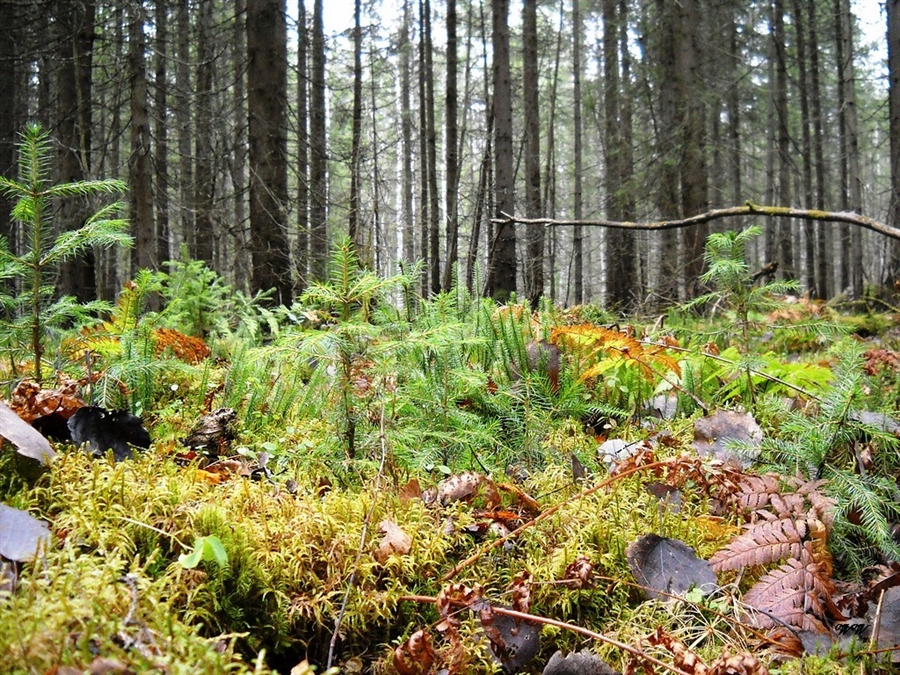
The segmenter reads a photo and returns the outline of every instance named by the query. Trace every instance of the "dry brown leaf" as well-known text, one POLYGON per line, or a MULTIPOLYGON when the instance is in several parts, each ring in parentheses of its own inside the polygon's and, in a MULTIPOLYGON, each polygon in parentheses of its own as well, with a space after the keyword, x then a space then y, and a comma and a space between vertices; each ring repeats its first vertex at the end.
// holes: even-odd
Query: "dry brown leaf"
POLYGON ((418 630, 405 643, 395 648, 393 663, 398 675, 423 675, 430 670, 437 657, 433 648, 430 634, 424 630, 418 630))
POLYGON ((438 488, 438 500, 441 505, 445 505, 457 501, 466 501, 473 498, 476 494, 479 487, 486 479, 482 474, 475 472, 465 472, 460 474, 456 474, 451 476, 440 484, 438 488))
POLYGON ((411 548, 412 541, 410 536, 402 529, 398 525, 387 519, 382 522, 380 526, 384 536, 374 554, 375 559, 381 564, 385 563, 391 555, 404 555, 408 554, 411 548))
POLYGON ((530 610, 530 601, 531 585, 533 581, 533 576, 531 572, 527 570, 522 570, 513 580, 511 585, 512 595, 512 609, 519 612, 528 613, 530 610))
POLYGON ((420 499, 424 495, 417 478, 413 477, 402 487, 400 488, 398 496, 401 503, 406 503, 414 499, 420 499))
POLYGON ((574 561, 567 566, 564 579, 567 587, 576 589, 593 587, 593 583, 591 578, 593 573, 593 566, 588 557, 582 554, 576 557, 574 561))

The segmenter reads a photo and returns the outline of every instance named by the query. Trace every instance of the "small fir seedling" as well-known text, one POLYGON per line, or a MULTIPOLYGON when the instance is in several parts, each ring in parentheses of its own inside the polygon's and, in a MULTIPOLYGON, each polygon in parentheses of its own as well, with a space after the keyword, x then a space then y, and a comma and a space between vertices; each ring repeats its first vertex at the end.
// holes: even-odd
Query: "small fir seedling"
POLYGON ((17 180, 0 176, 0 191, 16 201, 11 216, 24 233, 21 251, 12 251, 4 238, 0 237, 0 278, 22 288, 15 297, 6 295, 0 299, 7 310, 7 331, 30 341, 30 349, 33 359, 35 380, 41 383, 45 333, 49 329, 108 306, 97 302, 80 304, 70 297, 54 298, 54 276, 60 264, 95 246, 131 245, 131 237, 125 232, 127 221, 116 216, 124 208, 120 200, 102 207, 87 219, 82 227, 54 236, 52 217, 54 202, 69 198, 121 194, 125 189, 125 183, 119 180, 79 181, 54 185, 50 184, 52 146, 49 136, 38 123, 31 123, 23 130, 19 147, 19 176, 17 180))

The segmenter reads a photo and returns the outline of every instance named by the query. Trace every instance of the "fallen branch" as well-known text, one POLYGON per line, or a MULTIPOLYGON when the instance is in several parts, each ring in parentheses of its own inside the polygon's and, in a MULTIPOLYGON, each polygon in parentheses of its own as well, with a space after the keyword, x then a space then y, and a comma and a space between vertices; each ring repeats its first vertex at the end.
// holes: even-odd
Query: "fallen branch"
POLYGON ((493 218, 492 222, 499 225, 513 223, 543 225, 547 227, 557 227, 574 226, 654 231, 689 227, 720 219, 753 216, 793 218, 803 220, 845 223, 858 226, 884 235, 894 239, 900 239, 900 229, 854 212, 838 212, 802 209, 789 207, 758 205, 748 201, 744 205, 712 210, 683 219, 647 221, 573 220, 560 220, 548 218, 529 219, 502 213, 502 218, 493 218))
MULTIPOLYGON (((490 610, 495 614, 502 615, 522 621, 552 626, 562 629, 571 631, 608 644, 631 654, 650 663, 679 675, 689 675, 686 671, 664 662, 648 654, 636 647, 582 627, 553 619, 532 614, 504 608, 492 605, 490 610)), ((436 603, 437 599, 431 596, 413 595, 400 596, 399 600, 424 603, 436 603)), ((453 604, 464 607, 467 605, 462 602, 453 602, 453 604)))

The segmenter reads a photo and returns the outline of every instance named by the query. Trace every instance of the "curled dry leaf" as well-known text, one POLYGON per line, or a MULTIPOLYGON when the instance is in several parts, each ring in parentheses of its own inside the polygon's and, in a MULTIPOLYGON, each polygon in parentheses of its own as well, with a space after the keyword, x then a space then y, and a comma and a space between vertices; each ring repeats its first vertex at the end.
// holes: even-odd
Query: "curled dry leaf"
POLYGON ((698 655, 660 627, 647 638, 649 643, 654 646, 661 646, 672 654, 675 667, 690 675, 708 675, 709 669, 698 655))
POLYGON ((433 647, 430 634, 424 630, 418 630, 403 644, 395 648, 393 661, 395 669, 399 675, 422 675, 427 674, 437 657, 433 647))
POLYGON ((401 555, 405 555, 409 553, 412 541, 410 536, 396 524, 389 520, 383 520, 380 526, 384 536, 374 554, 375 559, 381 564, 384 564, 392 554, 401 555))
POLYGON ((567 587, 576 589, 587 588, 592 588, 594 584, 591 578, 593 573, 593 566, 588 557, 582 554, 576 557, 574 561, 568 565, 565 571, 565 579, 567 587))
POLYGON ((707 675, 768 675, 768 671, 764 665, 753 655, 745 653, 734 655, 724 655, 714 662, 707 671, 707 675))
POLYGON ((519 612, 528 613, 530 610, 530 599, 531 585, 533 581, 533 576, 531 572, 526 569, 521 571, 513 580, 511 585, 512 595, 512 609, 519 612))
POLYGON ((400 488, 398 496, 401 503, 405 503, 415 499, 423 498, 423 492, 417 478, 413 477, 402 487, 400 488))

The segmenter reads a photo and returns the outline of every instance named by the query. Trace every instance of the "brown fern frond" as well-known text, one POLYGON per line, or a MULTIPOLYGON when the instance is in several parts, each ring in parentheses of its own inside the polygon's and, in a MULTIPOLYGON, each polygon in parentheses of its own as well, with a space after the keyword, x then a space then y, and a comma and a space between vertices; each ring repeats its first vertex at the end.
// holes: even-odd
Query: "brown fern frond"
POLYGON ((179 359, 192 364, 199 363, 210 356, 211 352, 209 348, 202 339, 186 335, 173 329, 159 328, 154 331, 154 338, 157 355, 170 348, 173 354, 179 359))
POLYGON ((830 577, 824 575, 821 566, 814 562, 810 551, 805 548, 799 559, 789 560, 760 579, 744 597, 746 604, 760 611, 757 621, 761 627, 766 628, 784 624, 802 630, 823 633, 828 632, 824 621, 841 616, 831 599, 835 589, 830 577))
POLYGON ((774 520, 762 520, 746 526, 746 531, 734 539, 724 548, 718 551, 709 561, 715 571, 734 570, 749 566, 766 565, 788 558, 795 558, 800 555, 808 529, 805 521, 795 520, 786 517, 774 520))
POLYGON ((766 507, 769 503, 772 495, 782 492, 779 479, 771 473, 763 475, 746 475, 741 482, 738 498, 740 506, 747 511, 756 511, 766 507))

